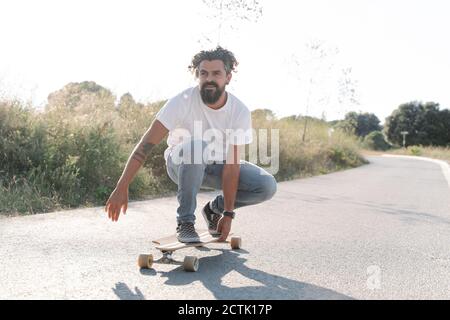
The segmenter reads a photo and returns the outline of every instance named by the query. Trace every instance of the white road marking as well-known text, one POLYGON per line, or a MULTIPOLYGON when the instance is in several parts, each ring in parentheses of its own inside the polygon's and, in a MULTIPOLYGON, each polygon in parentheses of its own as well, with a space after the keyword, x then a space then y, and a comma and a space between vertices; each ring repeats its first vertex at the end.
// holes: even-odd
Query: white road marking
POLYGON ((440 165, 443 172, 445 178, 446 178, 449 187, 450 189, 450 167, 448 163, 446 161, 429 158, 425 157, 414 156, 396 155, 384 154, 381 156, 386 157, 394 157, 412 159, 426 161, 432 162, 440 165))

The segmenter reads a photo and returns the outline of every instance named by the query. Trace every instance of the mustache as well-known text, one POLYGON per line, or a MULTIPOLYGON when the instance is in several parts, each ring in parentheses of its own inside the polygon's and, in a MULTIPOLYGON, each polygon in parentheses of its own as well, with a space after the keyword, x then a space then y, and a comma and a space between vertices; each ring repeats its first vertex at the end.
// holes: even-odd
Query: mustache
POLYGON ((204 88, 210 85, 215 86, 217 89, 218 87, 218 85, 216 83, 212 82, 208 82, 203 84, 203 88, 204 88))

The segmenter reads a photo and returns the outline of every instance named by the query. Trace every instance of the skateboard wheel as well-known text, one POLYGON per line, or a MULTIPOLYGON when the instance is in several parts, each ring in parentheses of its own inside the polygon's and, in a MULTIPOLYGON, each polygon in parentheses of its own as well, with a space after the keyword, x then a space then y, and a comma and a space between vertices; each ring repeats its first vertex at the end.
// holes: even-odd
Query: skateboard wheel
POLYGON ((138 265, 140 268, 144 268, 148 269, 151 268, 151 267, 153 263, 153 257, 150 253, 150 255, 145 255, 141 254, 143 255, 139 255, 138 261, 138 265))
POLYGON ((232 237, 230 242, 231 246, 231 248, 237 250, 235 249, 240 249, 242 245, 242 242, 241 237, 235 236, 236 237, 232 237))
POLYGON ((195 272, 198 270, 199 266, 199 261, 197 257, 191 256, 187 256, 184 258, 183 267, 185 271, 195 272))

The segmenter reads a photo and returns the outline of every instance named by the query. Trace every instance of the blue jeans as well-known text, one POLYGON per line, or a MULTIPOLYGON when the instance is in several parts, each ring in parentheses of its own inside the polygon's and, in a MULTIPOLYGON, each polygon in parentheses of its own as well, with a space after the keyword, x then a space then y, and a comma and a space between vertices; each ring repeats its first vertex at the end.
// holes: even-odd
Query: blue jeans
MULTIPOLYGON (((221 190, 222 188, 222 174, 224 163, 222 162, 205 161, 202 156, 203 152, 207 145, 206 141, 190 139, 192 140, 176 146, 169 155, 166 163, 168 176, 178 185, 177 199, 179 203, 177 210, 177 223, 181 223, 190 222, 195 223, 195 210, 197 206, 196 198, 201 186, 221 190), (175 162, 173 155, 175 149, 179 156, 175 162), (193 150, 198 154, 195 157, 193 150)), ((240 160, 240 171, 238 187, 236 195, 234 207, 235 209, 246 206, 260 203, 271 199, 276 192, 277 187, 277 183, 274 177, 263 169, 247 161, 240 160)), ((212 210, 216 213, 222 213, 224 209, 223 193, 213 199, 212 204, 212 210)))

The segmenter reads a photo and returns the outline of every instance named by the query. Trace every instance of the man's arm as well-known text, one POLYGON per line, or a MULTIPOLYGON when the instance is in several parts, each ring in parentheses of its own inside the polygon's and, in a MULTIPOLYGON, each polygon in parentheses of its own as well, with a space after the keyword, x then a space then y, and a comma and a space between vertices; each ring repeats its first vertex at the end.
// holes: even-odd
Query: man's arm
POLYGON ((147 131, 143 136, 132 152, 129 158, 123 173, 118 182, 117 185, 118 188, 127 188, 132 181, 135 175, 140 168, 145 162, 154 146, 160 143, 160 142, 169 131, 164 127, 160 121, 155 120, 147 131))
POLYGON ((132 152, 128 160, 124 170, 119 180, 115 189, 110 196, 105 206, 105 209, 108 213, 108 217, 113 221, 117 221, 122 208, 125 215, 128 203, 128 188, 134 177, 149 155, 154 146, 160 142, 169 131, 168 129, 164 127, 160 121, 155 120, 136 146, 132 152))
POLYGON ((232 149, 227 158, 226 164, 224 166, 222 174, 222 188, 224 196, 224 211, 234 211, 234 204, 238 186, 240 170, 240 165, 239 158, 240 160, 239 146, 233 144, 232 149))
MULTIPOLYGON (((222 187, 224 199, 224 211, 233 211, 239 181, 240 169, 240 157, 239 146, 233 145, 228 155, 227 156, 227 160, 224 166, 222 174, 222 187)), ((231 229, 232 218, 224 216, 219 222, 218 226, 218 230, 221 234, 219 241, 225 241, 231 229)))

